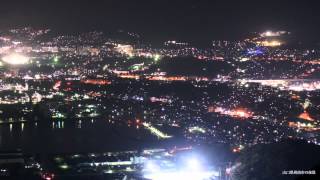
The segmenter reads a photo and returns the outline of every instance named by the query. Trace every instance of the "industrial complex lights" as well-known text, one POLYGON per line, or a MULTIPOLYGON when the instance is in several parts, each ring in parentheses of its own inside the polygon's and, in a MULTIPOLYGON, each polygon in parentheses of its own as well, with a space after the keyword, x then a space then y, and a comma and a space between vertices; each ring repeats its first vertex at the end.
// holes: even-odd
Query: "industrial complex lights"
POLYGON ((2 56, 2 61, 9 64, 14 65, 21 65, 29 63, 29 58, 26 56, 16 53, 12 53, 12 54, 7 55, 3 57, 2 56))
POLYGON ((216 178, 219 176, 219 172, 216 171, 211 169, 205 168, 199 160, 200 159, 193 158, 189 158, 191 159, 186 159, 185 163, 178 165, 178 166, 173 164, 163 165, 167 163, 161 162, 147 161, 145 165, 144 176, 145 178, 153 180, 181 180, 179 179, 188 180, 203 180, 212 178, 216 178))

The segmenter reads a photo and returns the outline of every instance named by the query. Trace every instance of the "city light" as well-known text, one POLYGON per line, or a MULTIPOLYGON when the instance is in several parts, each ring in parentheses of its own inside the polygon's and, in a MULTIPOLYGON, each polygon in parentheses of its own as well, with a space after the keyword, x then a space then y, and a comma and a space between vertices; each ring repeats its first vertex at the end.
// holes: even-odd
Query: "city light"
POLYGON ((266 33, 265 31, 265 36, 272 36, 273 33, 271 31, 267 31, 266 33))
MULTIPOLYGON (((282 141, 288 138, 305 140, 319 145, 319 137, 312 135, 320 131, 318 110, 320 106, 315 96, 320 88, 320 81, 318 77, 320 70, 320 49, 289 49, 277 46, 287 42, 271 30, 262 36, 258 35, 239 41, 219 40, 212 42, 212 47, 204 48, 176 41, 168 42, 162 47, 155 47, 151 44, 146 46, 135 42, 119 41, 103 38, 105 42, 94 44, 99 34, 93 33, 96 38, 90 39, 91 32, 83 37, 71 36, 66 39, 62 36, 51 39, 50 43, 34 41, 34 45, 23 41, 17 44, 10 40, 0 48, 1 59, 0 64, 1 74, 0 89, 1 93, 0 103, 3 107, 0 111, 4 117, 0 120, 0 124, 8 124, 6 132, 11 133, 16 129, 15 123, 21 123, 17 126, 20 132, 30 132, 30 123, 35 123, 34 127, 41 128, 46 126, 56 132, 68 131, 72 128, 85 130, 90 127, 95 131, 99 131, 101 137, 111 138, 110 142, 119 141, 129 149, 132 144, 125 141, 134 138, 135 142, 159 144, 159 149, 141 152, 132 146, 132 153, 123 153, 118 151, 114 153, 82 155, 78 157, 76 165, 69 160, 68 155, 60 155, 64 160, 56 163, 54 168, 66 174, 83 172, 89 169, 96 173, 121 174, 128 175, 132 173, 154 180, 187 179, 197 180, 206 179, 213 179, 224 176, 216 171, 224 172, 226 163, 212 155, 215 163, 198 156, 190 156, 186 153, 199 149, 209 149, 217 143, 222 143, 228 145, 225 151, 231 154, 245 153, 244 149, 261 143, 265 144, 282 141), (32 121, 7 114, 7 105, 14 107, 21 117, 31 117, 43 110, 33 108, 37 103, 41 108, 44 104, 49 123, 39 123, 43 119, 36 118, 32 121), (114 136, 109 133, 123 134, 123 136, 114 136), (116 130, 110 132, 109 126, 116 130), (75 167, 82 163, 84 167, 75 167), (28 63, 33 65, 21 66, 28 63)), ((69 141, 71 147, 77 142, 69 141)), ((22 34, 12 38, 19 39, 22 34)), ((30 37, 36 33, 31 31, 30 37)))
POLYGON ((144 171, 151 172, 156 172, 160 170, 160 168, 157 163, 151 160, 150 160, 146 162, 144 167, 144 171))
POLYGON ((133 46, 124 44, 118 44, 115 48, 116 51, 122 54, 126 55, 130 57, 133 57, 134 55, 134 50, 133 46))
POLYGON ((198 159, 194 158, 190 158, 189 160, 188 158, 187 165, 187 169, 191 170, 192 171, 197 171, 202 169, 200 168, 202 168, 198 159))
POLYGON ((172 1, 165 3, 160 0, 149 3, 142 1, 113 2, 96 0, 85 3, 51 1, 47 3, 24 1, 20 3, 1 2, 0 59, 0 179, 83 179, 194 180, 273 179, 316 177, 320 159, 320 38, 318 31, 320 25, 320 2, 278 2, 264 1, 258 4, 250 2, 232 3, 209 1, 172 1))
POLYGON ((53 59, 53 60, 56 64, 59 60, 59 57, 57 56, 56 55, 53 59))
POLYGON ((261 37, 276 37, 281 36, 285 34, 289 34, 291 32, 283 31, 272 31, 268 30, 270 31, 266 31, 260 34, 261 37))
POLYGON ((245 119, 254 117, 253 116, 253 112, 248 111, 246 108, 227 109, 226 109, 222 107, 210 107, 208 111, 211 112, 220 113, 218 114, 226 115, 236 118, 245 119))
POLYGON ((70 167, 66 164, 62 164, 61 166, 60 164, 60 168, 65 170, 69 168, 70 167))
POLYGON ((161 59, 161 56, 159 54, 155 54, 153 57, 154 60, 157 61, 161 59))
POLYGON ((301 120, 302 119, 308 121, 315 121, 310 115, 308 112, 305 111, 298 116, 301 120))
POLYGON ((256 42, 260 45, 270 47, 275 47, 280 46, 283 44, 279 41, 275 40, 271 41, 268 41, 256 42))
POLYGON ((14 53, 3 57, 2 60, 6 63, 13 65, 20 65, 27 64, 29 62, 29 58, 26 56, 20 54, 14 53))
POLYGON ((194 126, 196 127, 191 127, 188 129, 190 133, 194 133, 197 132, 202 133, 206 133, 206 130, 200 127, 198 127, 194 126))
POLYGON ((183 180, 205 180, 219 175, 218 172, 196 172, 178 171, 171 171, 167 172, 161 172, 149 174, 144 176, 145 178, 153 180, 183 180))
POLYGON ((198 158, 192 157, 185 157, 184 161, 185 162, 179 165, 175 163, 173 167, 161 167, 161 168, 154 162, 148 161, 147 164, 144 177, 148 179, 155 180, 176 180, 180 179, 189 180, 203 180, 212 178, 217 177, 219 176, 219 172, 203 167, 201 163, 198 158))
POLYGON ((150 130, 150 132, 158 137, 158 138, 163 139, 167 139, 173 137, 171 136, 166 134, 157 129, 149 123, 144 122, 143 125, 146 129, 150 130))

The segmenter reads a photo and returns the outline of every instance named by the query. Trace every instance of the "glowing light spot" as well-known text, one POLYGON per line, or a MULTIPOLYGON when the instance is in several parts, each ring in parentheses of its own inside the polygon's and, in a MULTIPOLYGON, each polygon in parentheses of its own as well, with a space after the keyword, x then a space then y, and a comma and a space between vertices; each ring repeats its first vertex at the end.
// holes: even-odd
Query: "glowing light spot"
POLYGON ((70 167, 66 164, 63 164, 59 166, 61 169, 68 169, 70 167))
POLYGON ((299 115, 298 118, 308 121, 315 121, 310 115, 308 112, 305 111, 299 115))
POLYGON ((171 138, 172 136, 166 134, 157 129, 150 124, 145 122, 144 121, 143 125, 146 129, 150 130, 151 133, 155 135, 159 138, 164 139, 171 138))
POLYGON ((59 57, 57 56, 56 55, 53 59, 53 60, 56 64, 59 60, 59 57))
POLYGON ((266 41, 258 42, 259 45, 270 47, 275 47, 280 46, 283 44, 279 41, 275 40, 273 41, 266 41))
POLYGON ((211 107, 207 110, 210 112, 213 112, 218 113, 223 115, 227 115, 233 117, 243 119, 252 118, 254 113, 252 112, 251 112, 245 108, 228 109, 227 109, 220 107, 211 107))
POLYGON ((267 36, 272 36, 272 32, 270 31, 268 31, 264 34, 267 36))
POLYGON ((153 58, 156 62, 157 61, 161 59, 161 56, 159 54, 155 54, 153 58))
POLYGON ((206 132, 203 128, 197 127, 190 127, 189 130, 190 133, 194 133, 197 132, 202 133, 206 133, 206 132))
POLYGON ((20 65, 29 63, 29 58, 23 55, 15 53, 11 54, 10 54, 6 56, 5 56, 2 58, 3 62, 13 65, 20 65))
POLYGON ((201 168, 200 163, 197 159, 193 158, 191 159, 189 159, 187 163, 188 169, 193 170, 200 170, 201 168))

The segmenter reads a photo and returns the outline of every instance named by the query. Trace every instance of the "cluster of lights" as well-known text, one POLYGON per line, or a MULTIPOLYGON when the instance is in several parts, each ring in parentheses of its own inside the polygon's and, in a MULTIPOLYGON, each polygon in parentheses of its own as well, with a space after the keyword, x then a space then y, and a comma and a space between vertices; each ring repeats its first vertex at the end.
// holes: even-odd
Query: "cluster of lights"
POLYGON ((187 130, 191 133, 193 133, 197 132, 202 133, 206 133, 206 130, 200 127, 191 127, 187 130))
POLYGON ((172 136, 166 134, 157 129, 149 123, 144 122, 142 123, 145 128, 149 130, 150 130, 150 132, 158 137, 158 138, 165 139, 171 138, 172 136))
POLYGON ((302 119, 308 121, 315 121, 310 115, 308 112, 305 111, 298 116, 301 120, 302 119))
POLYGON ((279 41, 275 40, 271 41, 265 41, 257 42, 258 44, 262 46, 273 47, 281 46, 283 44, 279 41))
POLYGON ((144 177, 148 179, 155 180, 176 180, 180 179, 189 180, 201 180, 214 178, 219 176, 219 172, 211 170, 206 169, 202 162, 198 158, 194 157, 188 157, 182 164, 178 165, 174 164, 169 164, 172 166, 168 167, 162 167, 155 161, 150 160, 145 163, 144 173, 144 177))
POLYGON ((281 90, 288 90, 300 92, 301 91, 315 91, 320 89, 320 81, 318 80, 311 80, 307 81, 301 80, 283 79, 262 80, 252 80, 241 79, 237 80, 242 84, 251 83, 258 83, 264 86, 269 86, 273 87, 278 88, 281 90))
POLYGON ((214 112, 219 113, 224 115, 228 115, 236 118, 249 118, 253 117, 253 113, 243 108, 239 108, 230 110, 220 107, 216 107, 214 110, 214 112))
POLYGON ((289 32, 283 31, 275 31, 277 32, 271 31, 267 31, 265 32, 260 34, 261 37, 277 37, 285 34, 289 34, 289 32))
POLYGON ((319 131, 320 129, 320 128, 315 126, 314 124, 310 123, 293 122, 292 122, 291 121, 288 123, 289 127, 294 128, 296 128, 300 130, 311 131, 319 131))
POLYGON ((21 65, 29 63, 29 58, 26 56, 20 54, 14 53, 3 57, 2 60, 3 62, 13 65, 21 65))

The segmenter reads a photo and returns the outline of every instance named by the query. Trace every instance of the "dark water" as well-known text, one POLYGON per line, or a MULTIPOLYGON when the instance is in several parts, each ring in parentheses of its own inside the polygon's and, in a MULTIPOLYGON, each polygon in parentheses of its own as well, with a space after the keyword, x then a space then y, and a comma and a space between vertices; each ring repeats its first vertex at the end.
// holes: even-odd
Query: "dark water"
POLYGON ((118 125, 112 124, 106 121, 98 120, 94 121, 88 120, 67 121, 41 122, 30 122, 6 124, 0 124, 0 150, 6 150, 21 149, 27 153, 56 153, 79 152, 100 152, 107 151, 130 150, 137 150, 145 148, 162 148, 177 145, 183 142, 174 137, 166 140, 160 140, 142 127, 129 127, 126 125, 118 125))

